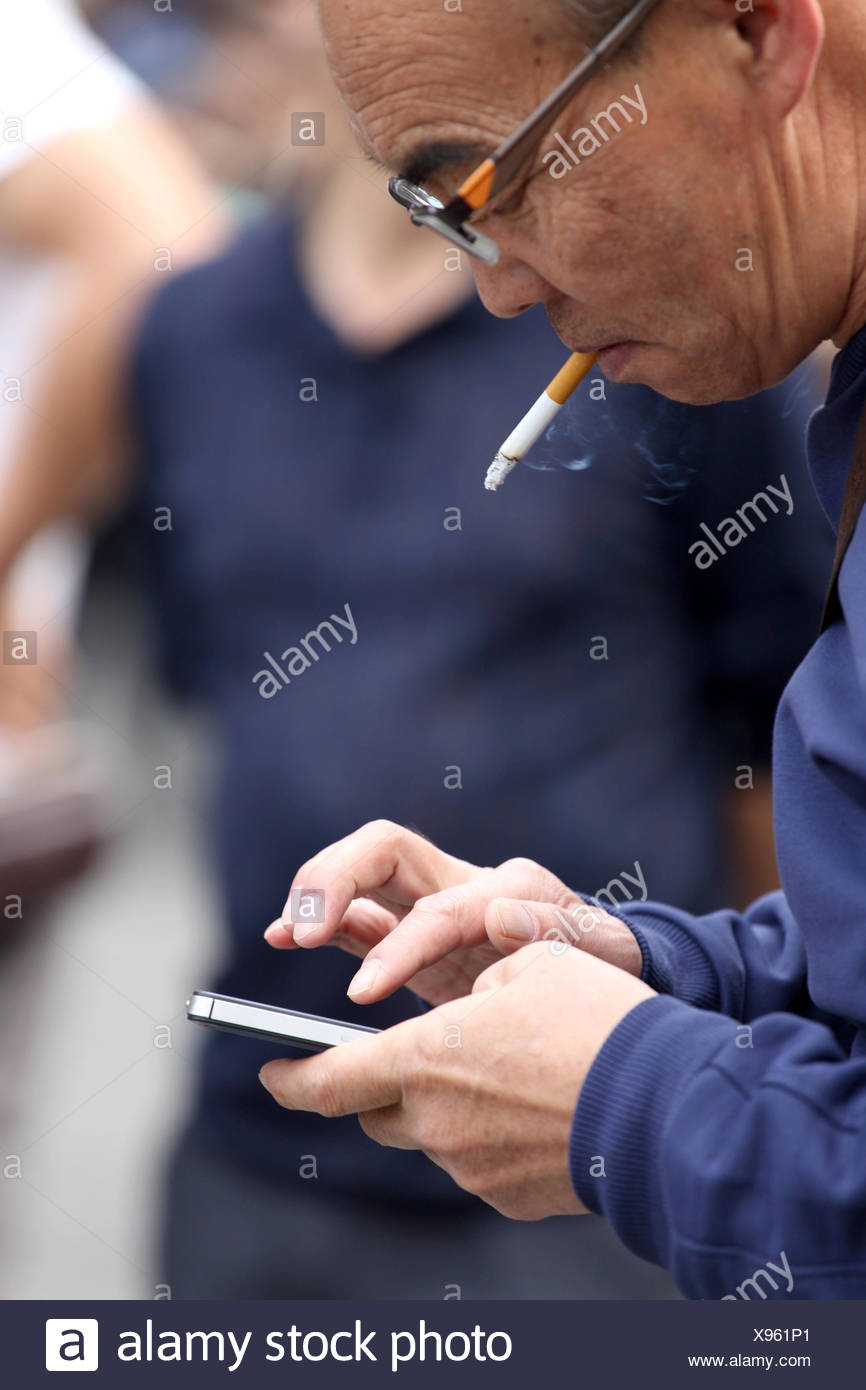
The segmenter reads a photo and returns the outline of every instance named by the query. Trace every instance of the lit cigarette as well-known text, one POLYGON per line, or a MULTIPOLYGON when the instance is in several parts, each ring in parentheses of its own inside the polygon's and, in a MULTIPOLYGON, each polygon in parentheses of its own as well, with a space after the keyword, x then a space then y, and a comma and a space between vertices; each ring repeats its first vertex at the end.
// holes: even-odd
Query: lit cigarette
POLYGON ((527 454, 549 427, 571 395, 596 363, 596 355, 575 353, 571 356, 557 375, 501 447, 487 473, 484 487, 490 491, 496 491, 523 457, 527 454))

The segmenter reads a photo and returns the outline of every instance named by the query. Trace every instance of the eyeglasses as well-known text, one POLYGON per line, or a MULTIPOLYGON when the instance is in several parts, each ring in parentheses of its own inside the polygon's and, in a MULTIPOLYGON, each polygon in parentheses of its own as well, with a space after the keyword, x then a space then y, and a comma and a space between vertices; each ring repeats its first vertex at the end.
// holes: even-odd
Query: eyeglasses
POLYGON ((471 219, 488 206, 517 176, 534 153, 549 126, 566 108, 576 94, 627 40, 661 0, 639 0, 634 6, 530 116, 474 171, 447 205, 420 187, 399 176, 389 179, 389 192, 394 199, 408 210, 414 225, 428 227, 471 255, 493 265, 499 260, 498 244, 471 226, 471 219))

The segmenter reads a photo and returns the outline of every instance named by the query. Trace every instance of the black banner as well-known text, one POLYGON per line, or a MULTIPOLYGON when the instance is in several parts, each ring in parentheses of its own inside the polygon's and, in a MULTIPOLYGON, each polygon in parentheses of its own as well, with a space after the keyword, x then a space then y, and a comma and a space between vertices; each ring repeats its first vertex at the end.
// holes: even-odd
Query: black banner
POLYGON ((789 1383, 831 1386, 862 1377, 863 1304, 762 1300, 711 1303, 647 1302, 442 1302, 438 1303, 258 1302, 7 1303, 0 1305, 3 1383, 18 1390, 54 1385, 56 1374, 74 1370, 113 1390, 143 1386, 332 1387, 533 1387, 555 1385, 696 1387, 705 1384, 789 1383))

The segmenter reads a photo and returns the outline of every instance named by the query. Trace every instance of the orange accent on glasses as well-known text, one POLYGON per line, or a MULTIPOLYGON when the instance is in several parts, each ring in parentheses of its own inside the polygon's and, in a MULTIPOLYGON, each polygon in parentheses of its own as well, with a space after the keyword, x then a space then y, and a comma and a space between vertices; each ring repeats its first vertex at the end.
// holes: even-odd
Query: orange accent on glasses
POLYGON ((475 171, 460 188, 458 196, 464 200, 469 206, 476 210, 482 207, 490 198, 490 192, 496 168, 495 160, 488 158, 475 171))

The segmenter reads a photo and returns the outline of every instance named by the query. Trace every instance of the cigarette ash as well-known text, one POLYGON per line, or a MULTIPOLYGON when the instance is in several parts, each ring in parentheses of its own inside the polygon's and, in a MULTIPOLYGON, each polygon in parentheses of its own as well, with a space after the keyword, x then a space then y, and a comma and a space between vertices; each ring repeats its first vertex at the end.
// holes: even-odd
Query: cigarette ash
POLYGON ((509 457, 500 450, 496 455, 488 470, 485 480, 485 489, 491 492, 497 491, 517 466, 517 460, 509 457))

